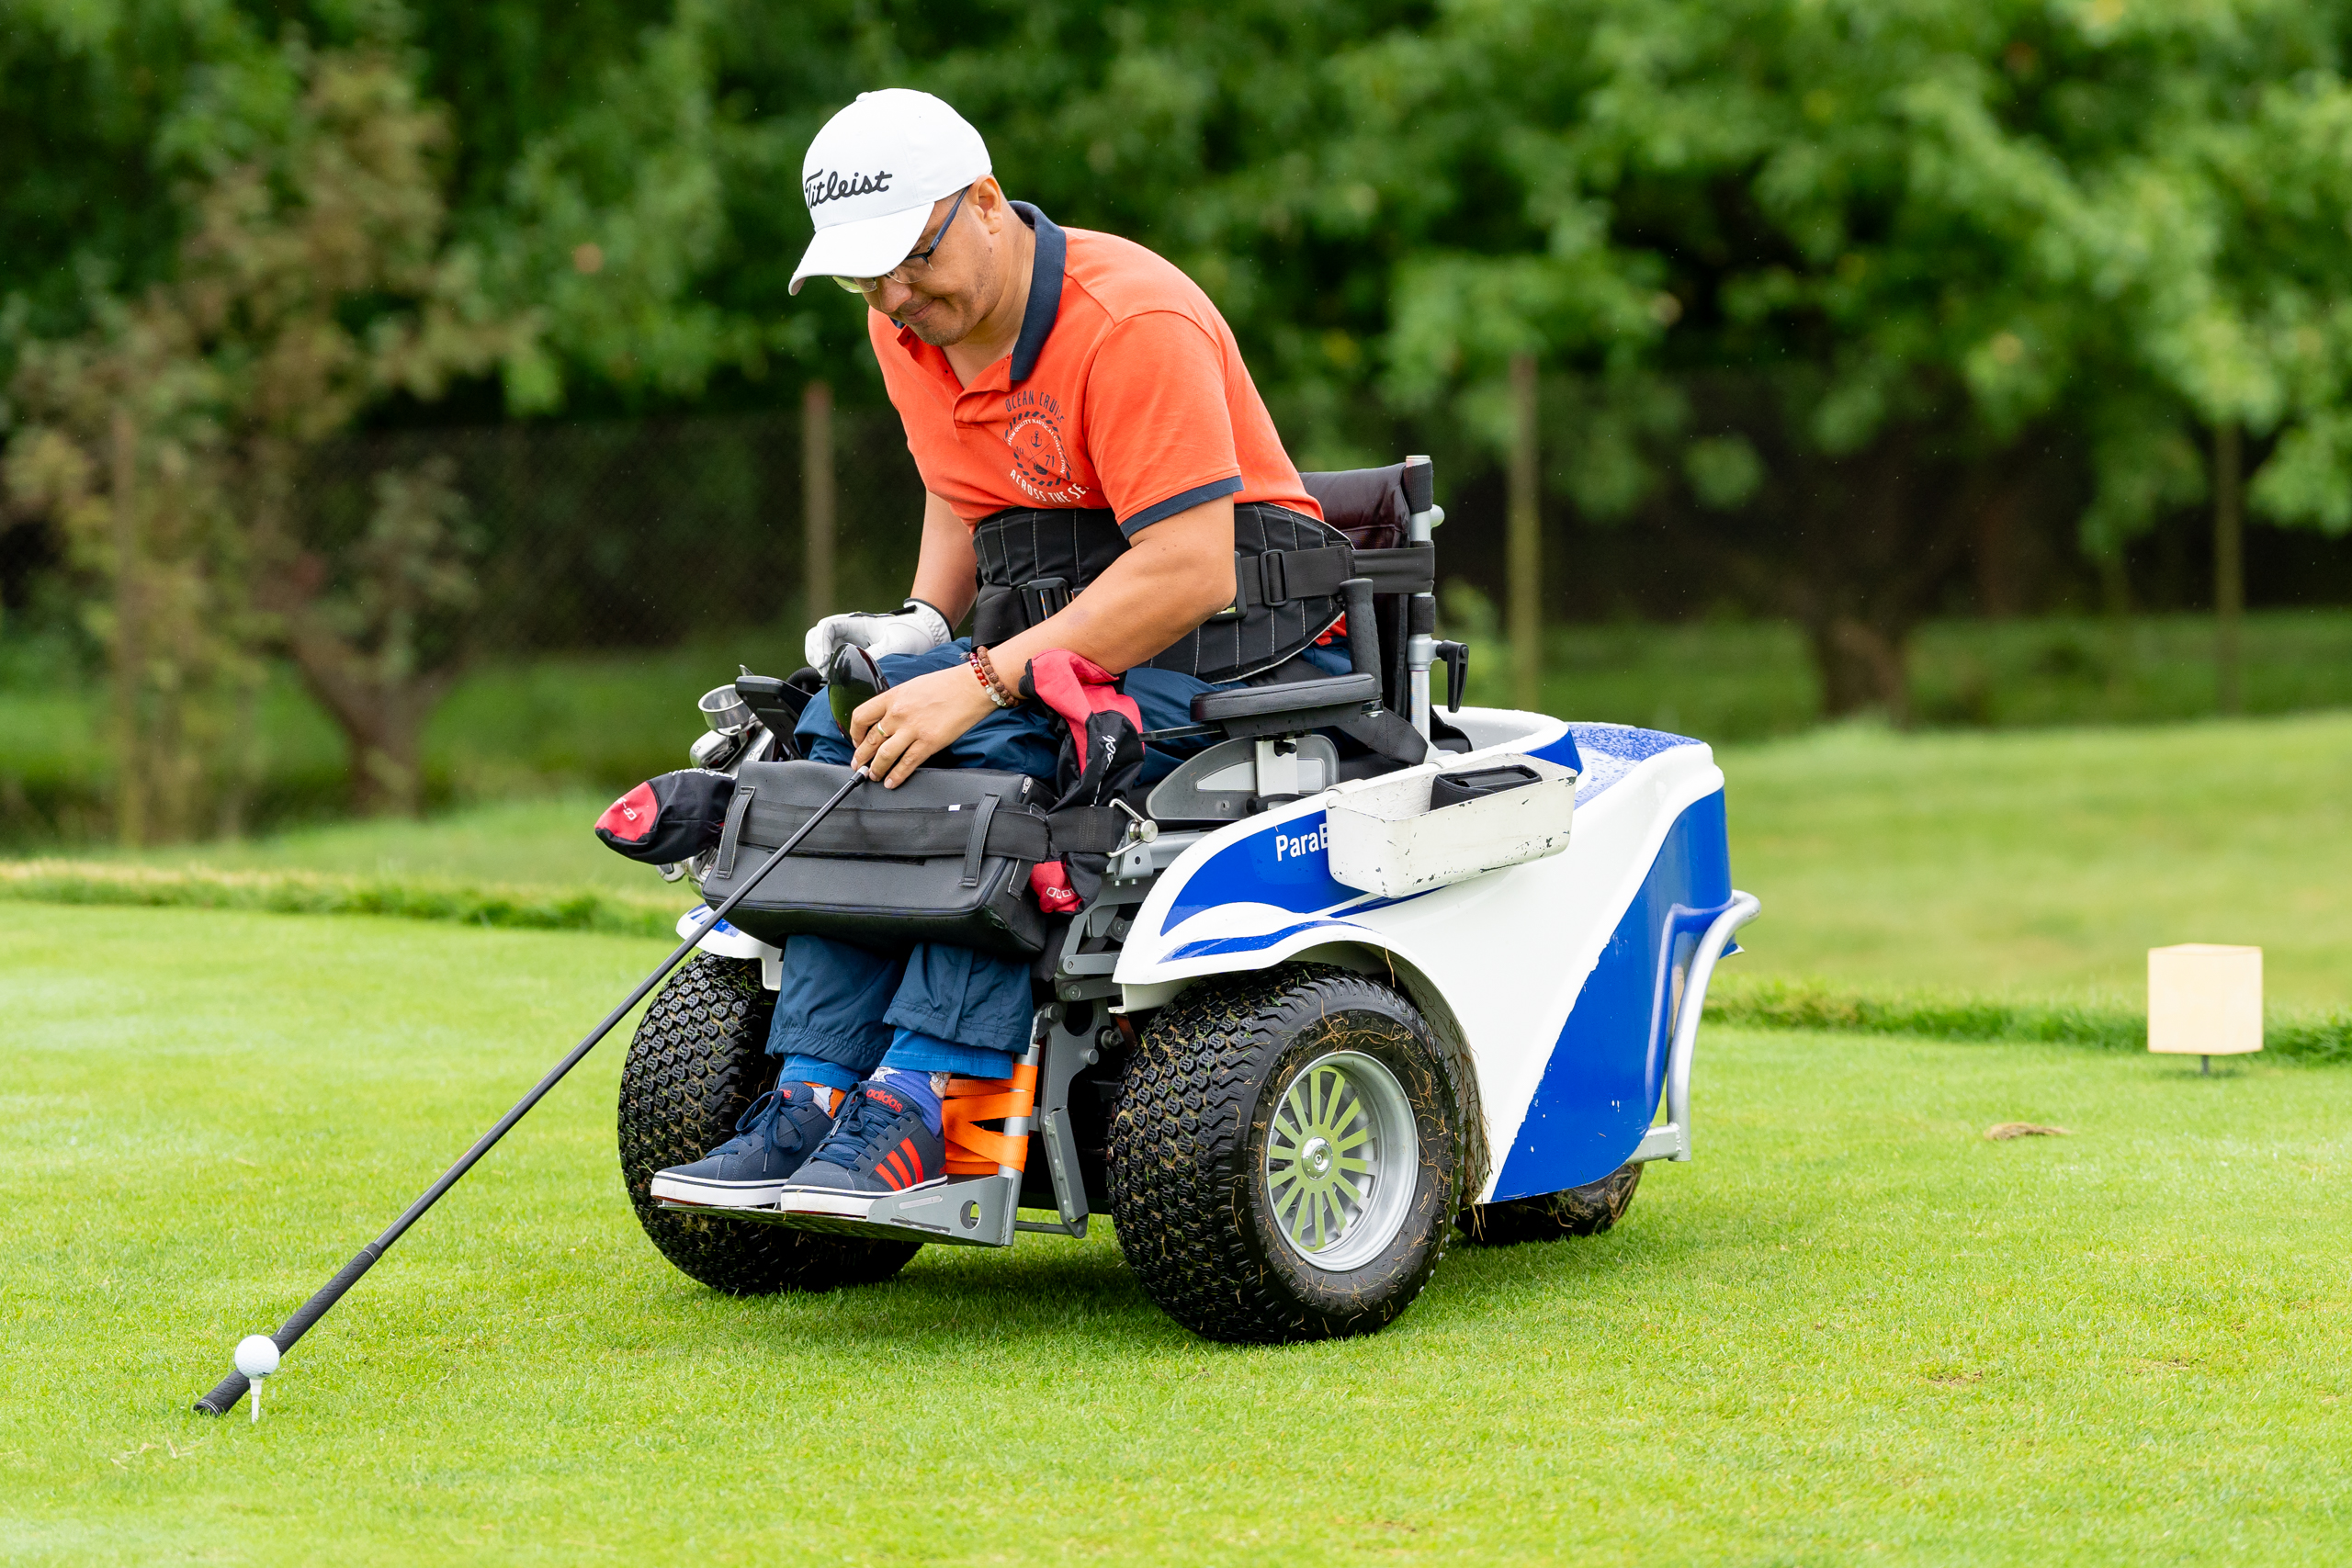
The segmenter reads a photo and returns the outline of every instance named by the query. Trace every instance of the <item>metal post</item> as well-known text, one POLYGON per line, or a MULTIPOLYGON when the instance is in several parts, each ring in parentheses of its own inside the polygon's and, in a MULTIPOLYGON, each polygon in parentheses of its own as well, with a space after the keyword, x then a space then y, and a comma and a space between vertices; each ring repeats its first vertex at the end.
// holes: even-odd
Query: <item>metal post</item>
POLYGON ((820 379, 809 381, 804 389, 802 445, 805 543, 804 570, 807 622, 811 625, 832 612, 836 601, 835 550, 837 518, 832 422, 833 401, 830 384, 820 379))
POLYGON ((2243 710, 2241 663, 2241 626, 2244 605, 2242 434, 2233 422, 2220 426, 2215 433, 2214 586, 2218 705, 2222 715, 2235 715, 2243 710))
MULTIPOLYGON (((1430 671, 1435 656, 1436 601, 1433 592, 1415 593, 1408 602, 1407 617, 1408 718, 1425 739, 1430 733, 1430 671)), ((1408 512, 1408 541, 1416 546, 1430 544, 1433 527, 1443 520, 1444 513, 1433 501, 1433 468, 1430 456, 1411 455, 1407 457, 1404 486, 1408 512)))
POLYGON ((1514 420, 1509 468, 1508 529, 1508 636, 1512 646, 1513 703, 1522 710, 1540 711, 1542 705, 1541 541, 1538 493, 1537 366, 1532 353, 1520 353, 1510 359, 1510 378, 1514 420))
POLYGON ((142 642, 146 612, 142 598, 143 548, 137 508, 138 438, 130 414, 119 408, 113 412, 110 429, 110 477, 115 623, 110 649, 115 686, 116 820, 118 840, 126 848, 138 848, 146 838, 146 765, 141 754, 141 695, 144 679, 145 656, 142 642))

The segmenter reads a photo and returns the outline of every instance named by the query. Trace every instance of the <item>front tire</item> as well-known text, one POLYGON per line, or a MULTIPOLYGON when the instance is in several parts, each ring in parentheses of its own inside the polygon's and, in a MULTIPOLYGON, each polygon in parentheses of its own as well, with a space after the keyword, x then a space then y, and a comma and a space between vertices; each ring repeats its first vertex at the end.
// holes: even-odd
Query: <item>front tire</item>
POLYGON ((1440 1259, 1476 1113, 1467 1067, 1396 990, 1343 970, 1296 965, 1193 987, 1155 1018, 1125 1075, 1107 1150, 1111 1208, 1125 1257, 1148 1294, 1179 1323, 1212 1340, 1276 1343, 1374 1332, 1392 1321, 1416 1299, 1440 1259))
POLYGON ((690 1278, 730 1295, 760 1295, 790 1289, 813 1291, 886 1280, 902 1269, 922 1245, 827 1235, 769 1224, 662 1208, 650 1197, 650 1179, 660 1169, 698 1159, 732 1134, 735 1122, 775 1077, 775 1063, 764 1051, 775 998, 760 985, 759 964, 696 952, 657 993, 634 1035, 622 1072, 618 1110, 618 1142, 623 1180, 640 1225, 663 1257, 690 1278))

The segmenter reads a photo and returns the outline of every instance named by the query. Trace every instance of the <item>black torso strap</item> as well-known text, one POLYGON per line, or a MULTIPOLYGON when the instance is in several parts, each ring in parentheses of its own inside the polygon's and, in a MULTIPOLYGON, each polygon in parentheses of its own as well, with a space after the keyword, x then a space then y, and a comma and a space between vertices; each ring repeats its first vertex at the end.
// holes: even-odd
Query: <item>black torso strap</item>
MULTIPOLYGON (((1351 575, 1357 556, 1343 535, 1311 517, 1271 503, 1246 502, 1236 505, 1236 595, 1232 604, 1148 662, 1216 683, 1243 679, 1289 660, 1331 627, 1340 615, 1339 584, 1351 575)), ((980 588, 971 624, 975 641, 992 644, 1037 624, 1082 591, 1128 547, 1111 511, 1091 509, 1014 510, 984 518, 973 533, 980 588)))

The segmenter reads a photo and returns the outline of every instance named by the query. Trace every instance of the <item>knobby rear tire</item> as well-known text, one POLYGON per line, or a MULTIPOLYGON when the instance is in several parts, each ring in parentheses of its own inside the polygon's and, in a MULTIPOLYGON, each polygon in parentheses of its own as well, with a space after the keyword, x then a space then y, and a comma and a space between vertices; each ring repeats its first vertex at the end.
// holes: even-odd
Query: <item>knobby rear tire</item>
POLYGON ((1177 1322, 1208 1338, 1230 1342, 1284 1343, 1373 1332, 1394 1321, 1419 1295, 1440 1261, 1464 1163, 1479 1145, 1472 1070, 1397 991, 1346 970, 1293 964, 1263 974, 1203 982, 1155 1016, 1125 1073, 1107 1156, 1112 1216, 1127 1262, 1148 1294, 1177 1322), (1321 1269, 1283 1236, 1269 1192, 1265 1153, 1272 1120, 1301 1070, 1336 1051, 1369 1055, 1402 1089, 1416 1137, 1414 1181, 1400 1227, 1378 1254, 1342 1272, 1321 1269))
POLYGON ((639 1221, 656 1248, 678 1269, 712 1289, 741 1296, 876 1282, 894 1277, 922 1245, 835 1236, 659 1207, 650 1199, 650 1179, 661 1168, 698 1159, 729 1136, 744 1110, 775 1081, 775 1063, 764 1051, 775 998, 761 987, 759 963, 695 953, 654 997, 633 1038, 622 1071, 618 1108, 618 1145, 623 1180, 639 1221))
POLYGON ((1476 1246, 1505 1246, 1571 1236, 1592 1236, 1607 1231, 1623 1217, 1641 1179, 1644 1166, 1628 1163, 1600 1180, 1560 1192, 1465 1208, 1455 1221, 1464 1238, 1476 1246))

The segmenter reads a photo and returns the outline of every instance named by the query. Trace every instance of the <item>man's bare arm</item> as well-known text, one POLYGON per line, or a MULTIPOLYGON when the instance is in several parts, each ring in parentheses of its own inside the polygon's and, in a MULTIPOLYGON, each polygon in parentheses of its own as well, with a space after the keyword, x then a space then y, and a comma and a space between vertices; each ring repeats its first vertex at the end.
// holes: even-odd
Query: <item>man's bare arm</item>
MULTIPOLYGON (((1127 549, 1059 614, 991 649, 992 660, 1002 681, 1016 684, 1028 660, 1051 649, 1067 649, 1116 673, 1144 661, 1178 641, 1234 598, 1233 505, 1228 497, 1162 519, 1136 536, 1127 549)), ((986 694, 969 671, 958 667, 915 678, 862 705, 852 718, 857 764, 894 786, 992 710, 986 694)), ((933 564, 933 535, 927 509, 922 573, 918 574, 918 597, 933 564)), ((972 598, 969 536, 963 540, 966 577, 956 617, 972 598)))
POLYGON ((919 560, 910 596, 938 608, 952 629, 970 607, 975 598, 977 563, 969 527, 944 499, 926 491, 919 560))

